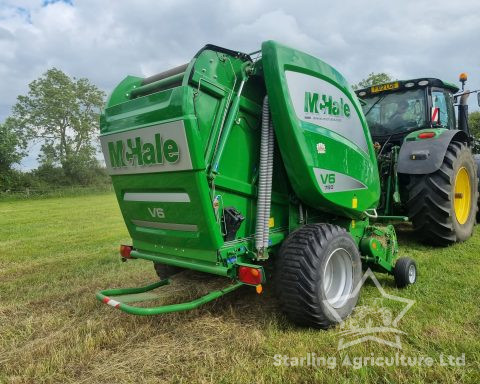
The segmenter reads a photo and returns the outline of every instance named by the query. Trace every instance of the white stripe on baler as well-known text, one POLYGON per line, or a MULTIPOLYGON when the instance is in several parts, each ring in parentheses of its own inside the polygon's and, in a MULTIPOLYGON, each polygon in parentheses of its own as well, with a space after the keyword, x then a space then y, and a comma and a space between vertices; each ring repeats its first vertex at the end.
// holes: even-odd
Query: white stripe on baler
POLYGON ((173 230, 191 232, 198 232, 198 226, 193 224, 165 223, 167 222, 155 222, 139 220, 132 220, 132 223, 137 226, 143 227, 154 228, 169 230, 173 230))
POLYGON ((182 203, 186 203, 190 202, 189 194, 185 193, 131 193, 127 192, 124 196, 124 201, 152 202, 167 202, 182 203))

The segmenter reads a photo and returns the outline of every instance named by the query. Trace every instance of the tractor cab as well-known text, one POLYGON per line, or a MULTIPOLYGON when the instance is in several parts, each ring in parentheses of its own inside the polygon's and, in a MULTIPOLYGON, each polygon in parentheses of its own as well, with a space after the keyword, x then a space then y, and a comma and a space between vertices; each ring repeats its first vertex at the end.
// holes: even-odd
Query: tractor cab
POLYGON ((362 102, 362 107, 368 123, 373 140, 380 143, 389 142, 401 142, 410 132, 433 128, 457 129, 456 119, 454 107, 454 95, 459 91, 459 87, 435 78, 421 78, 378 85, 356 91, 357 95, 362 102))

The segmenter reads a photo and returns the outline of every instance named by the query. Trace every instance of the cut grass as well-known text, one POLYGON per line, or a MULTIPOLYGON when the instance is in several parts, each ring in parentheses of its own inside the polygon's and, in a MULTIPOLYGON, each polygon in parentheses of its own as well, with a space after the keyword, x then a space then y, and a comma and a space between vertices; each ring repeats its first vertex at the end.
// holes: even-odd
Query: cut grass
MULTIPOLYGON (((120 262, 117 251, 119 243, 130 241, 114 195, 102 195, 56 198, 41 200, 0 202, 0 382, 25 383, 59 382, 102 383, 120 382, 228 383, 393 382, 480 382, 480 314, 479 303, 480 281, 480 232, 467 242, 446 248, 430 248, 417 243, 408 227, 399 231, 400 255, 414 257, 419 267, 419 282, 405 290, 395 289, 392 277, 376 274, 387 293, 415 300, 415 304, 399 324, 403 349, 399 350, 370 341, 339 351, 340 328, 324 331, 295 327, 282 315, 268 285, 260 297, 249 286, 193 311, 153 317, 135 317, 112 309, 96 301, 93 294, 98 290, 113 287, 136 286, 157 280, 152 265, 144 261, 120 262), (397 352, 406 356, 429 356, 437 360, 433 367, 401 366, 388 367, 366 366, 358 369, 341 365, 345 357, 394 356, 397 352), (336 359, 336 368, 274 366, 275 354, 303 357, 310 353, 336 359), (465 353, 465 366, 441 366, 438 361, 440 354, 460 356, 465 353)), ((359 305, 367 305, 380 295, 375 286, 369 281, 363 288, 359 305)), ((190 296, 188 291, 197 291, 196 283, 186 283, 185 290, 175 290, 171 297, 180 300, 190 296)), ((398 304, 381 302, 391 311, 398 310, 398 304)))

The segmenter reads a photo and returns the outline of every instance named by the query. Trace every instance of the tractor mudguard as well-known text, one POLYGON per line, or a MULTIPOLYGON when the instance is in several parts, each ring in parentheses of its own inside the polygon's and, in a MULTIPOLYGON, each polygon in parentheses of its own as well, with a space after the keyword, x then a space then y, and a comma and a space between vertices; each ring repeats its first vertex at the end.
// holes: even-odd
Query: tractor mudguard
POLYGON ((468 142, 468 137, 463 131, 457 130, 448 130, 436 138, 426 139, 421 139, 417 141, 405 141, 400 150, 399 154, 397 170, 398 173, 418 175, 423 174, 429 174, 438 170, 442 164, 446 152, 450 142, 454 140, 464 142, 468 142))

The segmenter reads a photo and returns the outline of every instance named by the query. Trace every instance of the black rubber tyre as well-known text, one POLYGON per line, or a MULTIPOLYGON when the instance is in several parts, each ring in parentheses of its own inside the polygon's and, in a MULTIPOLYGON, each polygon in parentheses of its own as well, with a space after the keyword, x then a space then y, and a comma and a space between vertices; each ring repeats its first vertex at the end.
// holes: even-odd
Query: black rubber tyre
MULTIPOLYGON (((474 157, 477 169, 477 175, 480 180, 480 154, 475 154, 474 157)), ((477 223, 480 223, 480 196, 477 201, 477 212, 476 219, 477 223)))
POLYGON ((359 295, 357 288, 362 276, 362 271, 360 255, 357 247, 351 236, 343 228, 329 224, 308 224, 295 231, 284 241, 279 252, 275 268, 275 285, 281 308, 291 320, 297 324, 325 329, 338 323, 350 315, 356 305, 359 295), (333 291, 329 288, 342 279, 328 278, 339 274, 335 272, 335 263, 340 259, 345 268, 337 268, 337 271, 344 270, 350 275, 345 281, 349 282, 344 288, 340 288, 338 292, 343 292, 338 302, 328 299, 328 294, 333 291), (329 286, 326 290, 325 285, 329 286))
POLYGON ((472 234, 477 212, 478 188, 477 168, 470 149, 463 143, 455 142, 450 143, 440 169, 429 175, 411 175, 407 188, 408 200, 406 205, 407 213, 413 224, 414 229, 419 233, 421 239, 431 244, 442 245, 447 245, 455 242, 467 240, 472 234), (466 169, 470 183, 471 196, 470 211, 465 222, 460 224, 455 213, 454 205, 455 199, 455 183, 457 174, 462 167, 466 169))
POLYGON ((154 263, 154 267, 158 277, 161 279, 164 279, 172 276, 184 270, 184 269, 179 267, 163 264, 158 263, 154 263))
POLYGON ((406 257, 402 257, 397 260, 393 272, 396 285, 399 288, 403 288, 407 286, 415 283, 417 279, 417 269, 415 261, 410 258, 406 257))

